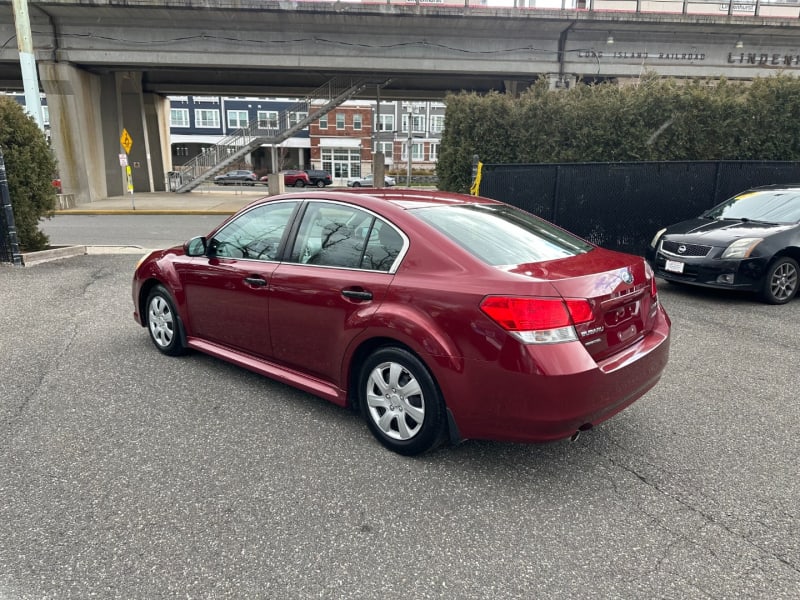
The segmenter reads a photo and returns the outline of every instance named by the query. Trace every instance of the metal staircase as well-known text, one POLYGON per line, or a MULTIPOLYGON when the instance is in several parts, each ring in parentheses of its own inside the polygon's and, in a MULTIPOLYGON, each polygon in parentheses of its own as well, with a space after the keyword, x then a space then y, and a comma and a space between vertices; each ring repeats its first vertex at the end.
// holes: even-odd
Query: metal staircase
POLYGON ((331 80, 280 113, 278 117, 277 128, 260 127, 257 120, 227 136, 171 174, 170 188, 179 193, 189 192, 211 177, 221 172, 229 165, 242 158, 263 144, 277 145, 361 91, 369 84, 370 80, 347 77, 339 77, 331 80), (289 125, 289 116, 298 113, 307 113, 306 117, 289 125), (311 103, 325 101, 324 105, 314 107, 311 103))

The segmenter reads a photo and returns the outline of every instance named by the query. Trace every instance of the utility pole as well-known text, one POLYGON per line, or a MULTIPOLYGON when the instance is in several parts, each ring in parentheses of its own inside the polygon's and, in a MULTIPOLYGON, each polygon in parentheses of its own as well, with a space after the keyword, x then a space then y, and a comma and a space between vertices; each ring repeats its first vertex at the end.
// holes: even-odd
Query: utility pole
POLYGON ((409 101, 408 112, 408 121, 407 158, 407 177, 406 186, 411 187, 412 165, 412 150, 413 138, 412 133, 413 111, 413 105, 409 101))
POLYGON ((40 129, 44 132, 44 124, 37 69, 34 54, 27 0, 12 0, 22 77, 26 104, 25 109, 34 119, 40 129))

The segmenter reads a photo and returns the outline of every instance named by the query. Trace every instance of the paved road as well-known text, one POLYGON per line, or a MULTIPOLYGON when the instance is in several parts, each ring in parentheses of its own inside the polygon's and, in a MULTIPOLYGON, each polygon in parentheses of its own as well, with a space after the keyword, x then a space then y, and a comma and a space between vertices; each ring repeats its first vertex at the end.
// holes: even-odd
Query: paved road
POLYGON ((60 214, 41 222, 41 230, 49 237, 52 245, 83 245, 116 246, 138 245, 144 248, 157 248, 168 247, 185 241, 195 236, 207 234, 227 217, 222 215, 68 215, 60 214))
POLYGON ((770 307, 741 298, 664 286, 661 297, 675 321, 671 365, 659 386, 632 407, 576 442, 534 446, 471 441, 412 460, 380 448, 357 416, 311 396, 199 354, 173 360, 158 353, 131 319, 130 276, 136 256, 85 256, 26 268, 0 269, 0 599, 306 598, 411 599, 573 598, 621 599, 797 598, 800 585, 800 400, 798 396, 800 300, 783 307, 770 307))

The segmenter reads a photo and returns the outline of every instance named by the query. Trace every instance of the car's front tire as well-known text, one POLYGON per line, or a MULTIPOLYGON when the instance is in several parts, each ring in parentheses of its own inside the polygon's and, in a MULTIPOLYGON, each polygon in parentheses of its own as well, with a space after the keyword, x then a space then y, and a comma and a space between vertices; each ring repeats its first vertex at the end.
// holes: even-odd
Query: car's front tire
POLYGON ((360 182, 353 182, 352 185, 352 187, 361 187, 361 186, 360 182))
POLYGON ((426 367, 415 355, 404 349, 392 347, 384 347, 374 352, 363 364, 358 385, 360 409, 373 435, 387 448, 402 455, 413 456, 432 449, 443 441, 446 433, 446 416, 444 402, 431 374, 426 367))
POLYGON ((150 292, 146 301, 146 321, 151 340, 159 351, 170 356, 178 356, 184 354, 186 350, 182 342, 181 324, 173 301, 169 293, 163 285, 156 285, 150 292))
POLYGON ((294 187, 302 188, 305 187, 305 182, 302 180, 296 180, 294 184, 294 187))
POLYGON ((797 294, 800 272, 797 261, 790 257, 786 256, 781 256, 776 259, 769 265, 761 293, 761 297, 766 303, 773 304, 786 304, 797 294))

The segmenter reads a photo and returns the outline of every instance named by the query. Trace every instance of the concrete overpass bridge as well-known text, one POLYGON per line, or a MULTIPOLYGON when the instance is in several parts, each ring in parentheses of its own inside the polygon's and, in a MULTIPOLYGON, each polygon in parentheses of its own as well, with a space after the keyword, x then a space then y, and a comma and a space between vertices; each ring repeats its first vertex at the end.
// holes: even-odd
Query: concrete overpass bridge
MULTIPOLYGON (((571 86, 579 79, 635 78, 648 69, 667 76, 748 79, 781 71, 800 73, 800 4, 795 0, 575 0, 533 0, 554 3, 556 8, 495 7, 482 5, 405 2, 368 3, 244 0, 28 0, 33 42, 42 90, 47 94, 52 134, 65 190, 76 194, 80 203, 126 192, 126 182, 119 165, 120 134, 124 126, 134 140, 129 159, 148 167, 134 171, 135 190, 162 190, 169 161, 167 94, 203 94, 302 97, 337 77, 350 77, 369 82, 354 92, 359 98, 434 99, 452 91, 520 91, 544 75, 556 86, 571 86)), ((11 0, 0 0, 0 90, 21 90, 22 83, 11 0)))

